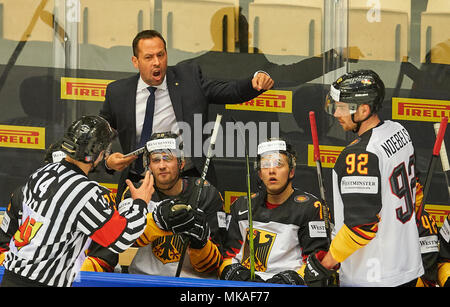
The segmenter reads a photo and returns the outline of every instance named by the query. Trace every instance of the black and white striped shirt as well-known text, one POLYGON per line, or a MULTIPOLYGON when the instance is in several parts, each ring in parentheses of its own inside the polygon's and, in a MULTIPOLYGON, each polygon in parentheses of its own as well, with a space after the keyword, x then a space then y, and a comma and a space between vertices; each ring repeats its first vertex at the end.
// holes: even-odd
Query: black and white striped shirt
POLYGON ((135 200, 119 213, 110 203, 110 199, 98 183, 90 180, 78 167, 64 160, 60 163, 49 164, 38 170, 30 176, 22 191, 22 217, 18 231, 14 235, 10 243, 10 250, 6 256, 4 264, 5 269, 34 281, 52 286, 70 286, 78 273, 85 257, 84 252, 92 240, 116 253, 120 253, 129 247, 142 233, 146 224, 147 205, 144 201, 139 199, 135 200))

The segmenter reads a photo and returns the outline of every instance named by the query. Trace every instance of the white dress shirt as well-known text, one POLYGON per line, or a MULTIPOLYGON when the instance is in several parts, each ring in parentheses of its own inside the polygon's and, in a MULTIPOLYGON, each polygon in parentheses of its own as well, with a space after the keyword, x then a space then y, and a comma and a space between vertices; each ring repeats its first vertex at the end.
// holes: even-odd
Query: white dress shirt
MULTIPOLYGON (((167 86, 166 76, 162 83, 156 87, 155 94, 155 105, 152 130, 152 133, 165 132, 170 131, 179 135, 179 128, 174 111, 167 86)), ((138 83, 136 95, 136 144, 139 143, 142 132, 145 116, 147 101, 150 94, 148 90, 149 85, 144 82, 140 76, 138 83)), ((184 170, 192 169, 193 165, 192 160, 186 157, 184 170)))

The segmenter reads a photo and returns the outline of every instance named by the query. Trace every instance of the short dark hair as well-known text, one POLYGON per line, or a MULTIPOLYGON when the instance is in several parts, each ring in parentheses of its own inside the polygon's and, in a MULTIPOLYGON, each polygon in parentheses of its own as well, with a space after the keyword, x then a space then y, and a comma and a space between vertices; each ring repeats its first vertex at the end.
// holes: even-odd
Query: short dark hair
POLYGON ((162 35, 157 31, 155 30, 143 30, 137 34, 133 40, 132 45, 133 50, 133 54, 136 58, 138 55, 138 46, 139 40, 144 39, 153 38, 157 37, 161 39, 162 40, 164 44, 164 48, 166 49, 166 42, 162 35))

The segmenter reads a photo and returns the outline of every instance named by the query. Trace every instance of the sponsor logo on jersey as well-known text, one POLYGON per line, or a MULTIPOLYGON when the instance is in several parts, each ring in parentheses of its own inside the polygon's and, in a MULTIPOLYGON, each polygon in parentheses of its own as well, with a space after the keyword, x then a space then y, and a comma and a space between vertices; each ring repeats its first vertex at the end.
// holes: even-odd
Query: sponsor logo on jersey
POLYGON ((439 231, 439 232, 442 237, 445 241, 445 242, 450 243, 450 229, 449 220, 447 219, 446 218, 439 231))
POLYGON ((392 119, 419 121, 436 122, 440 122, 442 117, 447 116, 445 117, 450 117, 450 101, 438 100, 420 99, 406 98, 402 98, 392 97, 392 119))
POLYGON ((439 243, 438 236, 436 235, 430 235, 432 236, 420 237, 419 239, 420 249, 422 254, 428 253, 431 252, 438 252, 439 250, 439 243))
MULTIPOLYGON (((341 146, 331 146, 319 145, 321 163, 323 168, 333 168, 341 152, 345 147, 341 146)), ((308 144, 308 166, 312 166, 315 167, 316 165, 314 159, 314 147, 312 144, 308 144)))
POLYGON ((255 98, 240 104, 228 104, 224 107, 227 109, 235 110, 254 111, 292 113, 292 91, 276 90, 270 90, 261 94, 255 98))
POLYGON ((446 218, 450 213, 450 207, 449 205, 445 205, 425 204, 425 209, 431 217, 435 220, 436 224, 438 227, 442 227, 443 224, 446 218))
POLYGON ((309 233, 311 238, 318 237, 326 237, 327 235, 326 231, 325 222, 323 221, 311 221, 308 223, 309 229, 309 233))
POLYGON ((30 216, 28 216, 25 221, 24 221, 15 234, 13 238, 14 238, 14 243, 18 250, 19 250, 23 247, 29 244, 43 224, 44 223, 38 222, 33 218, 30 218, 30 216))
POLYGON ((365 194, 377 194, 379 189, 378 186, 378 177, 370 176, 346 176, 342 178, 341 183, 340 188, 341 186, 341 194, 350 194, 354 193, 365 194))
POLYGON ((182 247, 183 247, 183 242, 180 235, 169 235, 165 236, 158 237, 158 238, 152 242, 152 251, 156 258, 166 265, 166 263, 177 262, 180 260, 182 247))
POLYGON ((16 126, 7 125, 0 125, 0 147, 20 148, 33 149, 45 149, 45 128, 43 127, 16 126))
POLYGON ((115 80, 94 79, 80 78, 73 78, 61 77, 61 99, 76 100, 100 101, 104 101, 106 90, 107 85, 115 80))
MULTIPOLYGON (((267 262, 269 258, 270 253, 276 237, 276 233, 272 233, 264 230, 257 229, 253 229, 254 235, 253 239, 255 260, 255 270, 261 272, 265 272, 267 269, 267 262)), ((250 257, 244 251, 244 255, 242 265, 250 269, 250 257)), ((247 250, 249 239, 249 229, 247 229, 246 244, 247 245, 245 249, 247 250)))

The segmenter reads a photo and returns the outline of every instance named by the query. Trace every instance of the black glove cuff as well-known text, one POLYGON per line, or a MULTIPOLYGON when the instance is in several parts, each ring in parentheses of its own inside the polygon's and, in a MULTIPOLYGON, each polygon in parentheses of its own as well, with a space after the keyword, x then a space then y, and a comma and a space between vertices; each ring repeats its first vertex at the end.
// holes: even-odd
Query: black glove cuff
POLYGON ((286 284, 293 285, 305 285, 305 283, 302 277, 296 272, 292 270, 286 270, 276 274, 266 281, 266 283, 286 284))
POLYGON ((337 286, 338 282, 338 275, 337 271, 328 269, 324 267, 314 253, 307 258, 305 271, 304 278, 306 284, 311 287, 322 287, 337 286))

